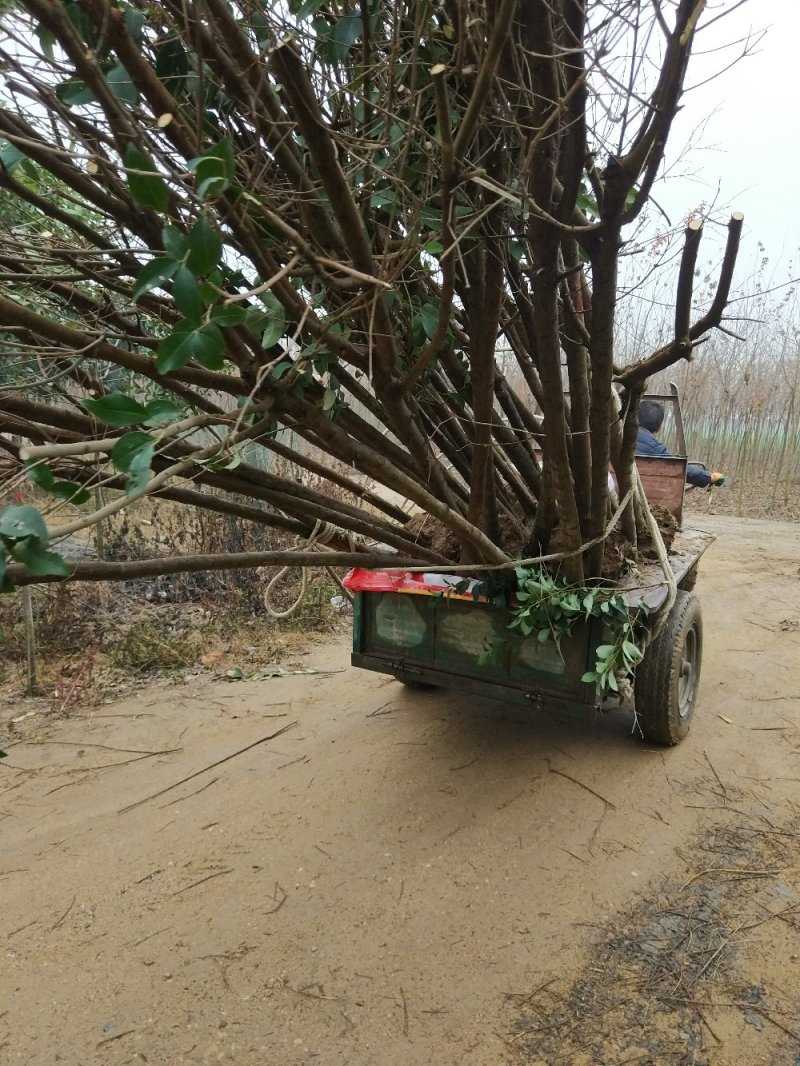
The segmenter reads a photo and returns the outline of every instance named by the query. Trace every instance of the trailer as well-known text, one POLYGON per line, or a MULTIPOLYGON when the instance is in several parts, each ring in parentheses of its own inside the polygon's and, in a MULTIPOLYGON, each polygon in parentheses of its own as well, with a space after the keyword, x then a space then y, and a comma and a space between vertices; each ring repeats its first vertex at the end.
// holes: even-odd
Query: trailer
MULTIPOLYGON (((386 674, 411 687, 437 687, 539 709, 558 707, 590 713, 602 706, 594 683, 582 679, 595 665, 597 648, 605 642, 603 622, 595 618, 576 622, 570 634, 559 641, 540 642, 536 635, 510 637, 510 610, 463 588, 463 582, 449 574, 353 571, 344 582, 354 595, 353 665, 386 674), (487 658, 487 646, 500 650, 487 658)), ((681 528, 687 459, 683 456, 636 458, 640 476, 648 501, 672 512, 679 527, 667 555, 679 591, 664 623, 647 645, 633 678, 634 708, 637 724, 644 740, 674 746, 687 735, 694 714, 702 661, 703 632, 700 602, 694 590, 700 559, 715 538, 699 529, 681 528)), ((643 600, 654 619, 670 593, 661 565, 655 562, 640 567, 616 586, 632 610, 643 600)), ((668 395, 649 397, 675 405, 680 444, 684 445, 677 389, 668 395)))

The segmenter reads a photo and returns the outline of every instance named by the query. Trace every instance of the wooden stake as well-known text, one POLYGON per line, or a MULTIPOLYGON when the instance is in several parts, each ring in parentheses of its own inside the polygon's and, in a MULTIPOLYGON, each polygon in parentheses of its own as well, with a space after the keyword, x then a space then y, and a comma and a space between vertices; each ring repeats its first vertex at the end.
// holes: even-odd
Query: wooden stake
POLYGON ((32 595, 31 586, 25 586, 22 590, 22 600, 26 639, 27 661, 27 695, 34 695, 37 689, 37 671, 35 637, 35 630, 32 605, 32 595))

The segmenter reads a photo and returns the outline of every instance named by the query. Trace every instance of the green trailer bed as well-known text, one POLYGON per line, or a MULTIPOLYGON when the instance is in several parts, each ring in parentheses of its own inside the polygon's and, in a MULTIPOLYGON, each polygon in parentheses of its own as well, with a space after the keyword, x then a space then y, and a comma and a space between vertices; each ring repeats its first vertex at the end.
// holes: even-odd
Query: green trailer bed
MULTIPOLYGON (((594 620, 576 626, 558 649, 553 642, 540 643, 535 637, 509 639, 509 610, 492 604, 447 596, 388 591, 359 591, 355 597, 352 663, 359 667, 388 674, 411 686, 438 686, 476 696, 483 696, 539 708, 596 709, 598 702, 594 684, 580 680, 594 666, 596 647, 603 642, 602 624, 594 620), (488 659, 483 652, 490 644, 498 650, 488 659)), ((691 591, 700 557, 714 538, 700 531, 688 530, 676 535, 669 557, 680 591, 664 628, 648 647, 636 673, 636 712, 644 737, 658 742, 675 743, 686 734, 694 707, 702 650, 702 626, 698 600, 691 591)), ((619 588, 633 606, 642 598, 654 609, 663 604, 668 590, 656 563, 627 579, 619 588)))

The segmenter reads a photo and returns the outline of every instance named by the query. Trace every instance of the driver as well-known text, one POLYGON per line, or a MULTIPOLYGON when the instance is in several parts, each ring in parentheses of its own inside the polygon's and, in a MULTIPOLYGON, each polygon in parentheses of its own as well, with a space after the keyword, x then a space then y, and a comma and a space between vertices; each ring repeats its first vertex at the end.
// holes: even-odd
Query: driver
MULTIPOLYGON (((657 439, 664 420, 664 406, 657 401, 644 399, 640 402, 638 414, 639 424, 635 454, 641 456, 656 456, 671 457, 671 453, 663 442, 657 439)), ((690 485, 703 488, 721 486, 725 481, 725 476, 718 472, 709 472, 700 465, 688 464, 686 478, 690 485)))

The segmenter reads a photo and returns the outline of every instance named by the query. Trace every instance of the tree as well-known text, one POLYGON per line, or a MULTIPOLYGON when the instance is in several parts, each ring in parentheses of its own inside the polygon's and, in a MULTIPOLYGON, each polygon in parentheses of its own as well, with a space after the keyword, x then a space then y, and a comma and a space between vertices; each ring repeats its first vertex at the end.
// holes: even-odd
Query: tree
MULTIPOLYGON (((3 445, 39 485, 69 494, 100 482, 135 497, 154 492, 189 507, 227 510, 329 544, 333 559, 381 560, 367 542, 394 549, 403 563, 506 566, 513 555, 557 554, 570 580, 600 577, 604 542, 616 504, 607 481, 612 466, 620 488, 622 528, 634 548, 647 520, 633 465, 637 402, 649 374, 686 358, 724 315, 742 221, 734 215, 716 293, 706 312, 692 320, 692 281, 702 225, 689 223, 677 282, 674 334, 660 349, 625 367, 615 362, 614 312, 623 235, 647 206, 681 96, 692 46, 703 25, 704 0, 617 0, 600 6, 581 0, 287 0, 167 0, 156 7, 137 0, 24 0, 4 22, 0 191, 26 209, 27 229, 0 236, 2 358, 36 363, 38 398, 27 385, 0 391, 0 431, 25 437, 28 446, 3 445), (253 445, 325 477, 338 492, 313 491, 250 460, 253 445), (390 494, 408 498, 450 536, 431 538, 424 523, 409 524, 390 494), (629 399, 620 419, 614 384, 626 386, 629 399), (391 492, 364 489, 365 478, 391 492)), ((16 539, 6 531, 5 554, 46 542, 40 527, 16 539)), ((87 513, 59 530, 74 531, 98 517, 87 513)))

